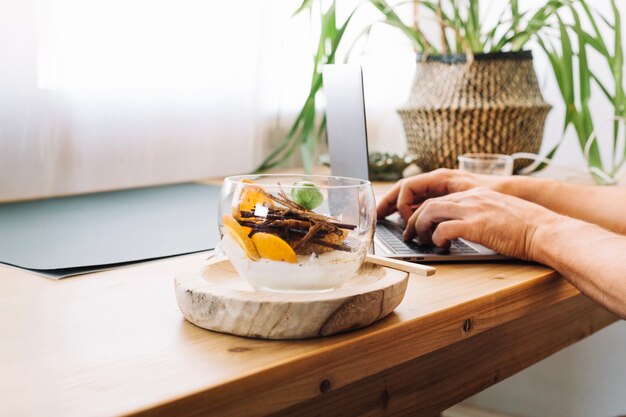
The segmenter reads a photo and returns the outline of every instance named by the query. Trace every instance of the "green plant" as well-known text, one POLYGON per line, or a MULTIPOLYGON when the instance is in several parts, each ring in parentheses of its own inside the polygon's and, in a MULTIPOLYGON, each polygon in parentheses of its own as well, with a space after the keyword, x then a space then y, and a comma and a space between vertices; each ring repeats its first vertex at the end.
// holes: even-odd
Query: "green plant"
MULTIPOLYGON (((565 0, 551 0, 532 14, 528 11, 520 12, 517 0, 510 0, 503 10, 496 24, 488 30, 484 30, 479 13, 479 0, 412 0, 402 2, 392 7, 384 0, 369 0, 369 3, 382 13, 382 22, 397 28, 412 41, 417 51, 427 53, 449 53, 462 52, 471 55, 477 52, 490 52, 506 50, 520 50, 544 25, 546 21, 565 0), (397 13, 395 8, 408 3, 413 3, 415 8, 430 11, 439 23, 440 39, 440 48, 422 32, 417 18, 410 24, 404 23, 397 13)), ((319 116, 317 106, 317 95, 323 89, 322 70, 323 65, 335 62, 338 48, 342 40, 347 27, 358 7, 342 22, 338 23, 336 16, 336 0, 332 1, 326 9, 322 8, 322 0, 303 0, 293 16, 306 12, 320 23, 317 48, 313 57, 313 72, 308 96, 293 124, 281 142, 255 171, 262 172, 277 167, 293 156, 294 152, 299 148, 305 172, 310 173, 315 162, 314 158, 319 145, 325 137, 326 122, 325 115, 319 116)), ((377 20, 363 30, 362 35, 368 35, 377 20)))
MULTIPOLYGON (((571 16, 571 23, 567 23, 562 13, 557 13, 557 25, 558 31, 554 34, 547 34, 538 39, 541 46, 548 56, 556 78, 558 86, 565 104, 565 121, 563 129, 564 133, 571 126, 575 130, 580 146, 586 157, 589 168, 596 182, 600 184, 612 183, 614 177, 626 163, 626 150, 619 156, 619 119, 626 117, 626 98, 623 81, 624 62, 621 38, 621 18, 614 0, 610 0, 613 17, 612 23, 607 19, 591 9, 585 0, 568 3, 567 10, 571 16), (597 85, 611 104, 613 109, 613 129, 612 156, 605 165, 602 160, 599 147, 594 135, 594 125, 589 104, 593 84, 597 85), (613 91, 603 83, 589 65, 588 48, 596 51, 604 60, 612 77, 613 91), (613 32, 613 50, 603 37, 598 18, 613 32), (593 31, 588 34, 583 28, 584 19, 593 31), (560 49, 555 46, 555 39, 559 39, 560 49)), ((560 142, 547 153, 547 158, 551 158, 560 147, 560 142)))
MULTIPOLYGON (((624 62, 621 38, 621 21, 615 0, 610 0, 613 16, 612 22, 591 9, 587 0, 549 0, 536 10, 520 11, 518 0, 509 0, 503 8, 496 22, 487 28, 480 18, 480 0, 406 0, 392 6, 385 0, 368 0, 382 14, 382 19, 369 25, 361 33, 368 37, 373 26, 382 23, 395 27, 411 41, 416 51, 425 54, 466 53, 470 62, 475 53, 522 50, 531 40, 536 39, 549 58, 566 108, 563 134, 572 126, 575 131, 591 172, 598 183, 611 183, 614 177, 626 164, 626 149, 620 154, 618 120, 626 119, 626 97, 623 78, 624 62), (594 136, 594 125, 589 104, 593 84, 597 85, 613 107, 613 156, 607 164, 603 163, 598 144, 594 136), (589 67, 588 48, 595 50, 603 59, 612 74, 613 91, 589 67), (423 32, 421 19, 434 18, 438 25, 438 36, 428 36, 423 32), (405 23, 400 17, 397 8, 407 4, 414 4, 413 22, 405 23), (605 40, 600 29, 603 23, 614 33, 612 45, 605 40), (592 28, 591 34, 584 31, 585 23, 592 28), (420 11, 430 13, 426 18, 420 11)), ((323 87, 322 68, 324 64, 335 62, 337 50, 354 12, 338 26, 336 19, 336 0, 325 10, 321 9, 322 0, 304 0, 294 15, 307 11, 313 15, 313 4, 319 2, 320 35, 313 61, 313 73, 309 95, 291 128, 281 143, 256 170, 264 171, 278 166, 291 157, 296 149, 300 148, 305 172, 311 172, 317 147, 325 136, 326 118, 318 115, 316 97, 323 87)), ((546 153, 546 159, 552 158, 560 146, 560 142, 546 153)), ((541 169, 546 165, 541 163, 536 169, 541 169)))
POLYGON ((396 8, 407 2, 401 3, 392 7, 384 0, 369 0, 384 16, 383 22, 397 28, 412 41, 416 50, 425 54, 436 53, 442 54, 455 53, 464 53, 470 56, 476 53, 498 52, 507 50, 514 51, 521 50, 547 23, 550 17, 563 5, 565 0, 548 0, 545 5, 534 11, 529 10, 521 12, 517 0, 510 0, 502 10, 495 24, 485 29, 479 12, 480 0, 413 0, 413 4, 430 12, 438 24, 439 39, 435 41, 424 33, 421 28, 419 13, 415 12, 412 25, 405 24, 396 12, 396 8))
MULTIPOLYGON (((326 123, 325 115, 320 118, 317 111, 316 104, 317 93, 321 91, 323 83, 322 76, 322 69, 324 64, 331 64, 335 62, 338 47, 354 12, 347 17, 341 24, 337 24, 336 11, 336 0, 333 0, 326 10, 321 9, 321 0, 318 19, 320 23, 320 34, 316 51, 313 57, 313 71, 309 93, 295 121, 286 135, 278 146, 261 164, 255 171, 260 172, 266 171, 280 165, 292 156, 296 149, 300 148, 303 165, 306 172, 311 173, 315 162, 314 158, 318 144, 325 133, 326 123)), ((295 12, 294 16, 304 12, 309 12, 313 20, 314 6, 314 0, 304 0, 300 6, 295 12)))

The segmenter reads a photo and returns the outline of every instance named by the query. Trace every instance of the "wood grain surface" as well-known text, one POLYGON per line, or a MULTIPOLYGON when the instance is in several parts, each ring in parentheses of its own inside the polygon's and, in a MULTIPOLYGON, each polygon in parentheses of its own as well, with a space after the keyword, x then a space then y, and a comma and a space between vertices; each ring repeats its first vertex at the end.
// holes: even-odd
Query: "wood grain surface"
MULTIPOLYGON (((613 321, 613 316, 607 312, 599 310, 591 301, 580 295, 561 304, 538 309, 524 317, 489 330, 380 373, 277 413, 273 417, 295 417, 392 416, 397 417, 438 416, 441 411, 539 361, 583 337, 600 329, 613 321)), ((469 413, 466 415, 477 417, 478 413, 469 413)))
POLYGON ((615 317, 590 302, 552 270, 537 265, 513 262, 499 263, 437 265, 437 275, 430 277, 410 276, 405 298, 392 315, 366 328, 330 337, 300 341, 265 341, 215 333, 198 328, 185 320, 177 307, 172 276, 202 268, 207 254, 196 254, 55 281, 0 265, 0 416, 102 416, 125 415, 168 416, 257 416, 296 410, 303 415, 314 415, 315 407, 325 407, 324 397, 339 395, 344 415, 402 415, 417 403, 424 404, 413 415, 433 414, 614 321, 615 317), (384 382, 389 380, 388 401, 382 396, 384 382), (381 402, 395 412, 380 412, 381 402), (350 402, 353 397, 370 403, 350 402))
POLYGON ((176 298, 181 311, 187 320, 202 328, 241 336, 270 339, 299 339, 331 335, 364 327, 389 315, 405 295, 409 273, 386 268, 365 262, 356 274, 339 289, 325 292, 296 292, 292 293, 256 291, 237 273, 228 259, 219 257, 210 260, 208 265, 192 274, 175 278, 176 298))

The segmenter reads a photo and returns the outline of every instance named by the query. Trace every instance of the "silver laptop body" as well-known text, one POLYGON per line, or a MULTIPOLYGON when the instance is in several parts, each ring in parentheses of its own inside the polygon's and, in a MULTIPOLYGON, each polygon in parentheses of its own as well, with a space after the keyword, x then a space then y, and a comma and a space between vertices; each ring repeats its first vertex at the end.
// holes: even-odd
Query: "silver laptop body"
MULTIPOLYGON (((369 179, 368 162, 368 151, 362 70, 359 65, 325 65, 323 78, 327 104, 326 109, 328 143, 332 175, 369 179)), ((404 226, 397 214, 377 223, 375 237, 375 252, 379 255, 411 261, 432 262, 459 261, 479 261, 509 259, 481 245, 461 239, 453 240, 449 249, 443 249, 432 246, 423 246, 414 241, 404 242, 401 236, 404 226)))

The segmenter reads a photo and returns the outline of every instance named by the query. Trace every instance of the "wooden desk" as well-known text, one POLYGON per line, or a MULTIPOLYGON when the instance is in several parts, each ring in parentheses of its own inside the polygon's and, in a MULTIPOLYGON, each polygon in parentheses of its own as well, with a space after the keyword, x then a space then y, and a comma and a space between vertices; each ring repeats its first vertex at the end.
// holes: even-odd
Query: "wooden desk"
POLYGON ((202 267, 204 253, 55 281, 0 265, 0 416, 101 416, 124 415, 166 416, 249 416, 273 414, 295 416, 430 416, 616 321, 615 317, 591 302, 552 271, 540 266, 518 263, 440 265, 434 278, 412 276, 406 297, 392 316, 364 330, 328 338, 288 342, 252 340, 205 331, 185 321, 177 308, 173 287, 173 276, 202 267))

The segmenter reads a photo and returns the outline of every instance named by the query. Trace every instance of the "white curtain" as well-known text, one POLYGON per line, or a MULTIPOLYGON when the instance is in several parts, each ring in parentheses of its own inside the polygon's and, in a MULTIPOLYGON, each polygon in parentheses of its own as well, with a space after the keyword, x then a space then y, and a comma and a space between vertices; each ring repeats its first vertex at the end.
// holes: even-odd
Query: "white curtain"
POLYGON ((294 7, 290 2, 243 0, 228 2, 196 0, 0 0, 0 186, 0 201, 4 201, 183 181, 248 171, 259 163, 267 146, 264 140, 275 126, 277 113, 294 113, 305 90, 311 51, 301 48, 301 56, 284 53, 289 44, 307 44, 308 28, 306 18, 295 27, 290 17, 294 7))

